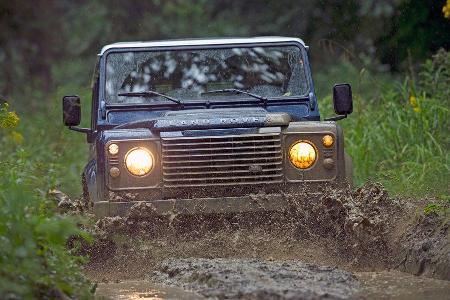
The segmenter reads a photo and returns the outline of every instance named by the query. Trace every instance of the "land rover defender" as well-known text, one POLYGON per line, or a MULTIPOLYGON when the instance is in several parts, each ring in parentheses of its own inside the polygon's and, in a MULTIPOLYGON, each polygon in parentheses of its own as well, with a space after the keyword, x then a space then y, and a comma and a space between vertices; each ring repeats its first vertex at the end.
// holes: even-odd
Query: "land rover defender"
POLYGON ((117 43, 105 46, 99 54, 93 80, 91 128, 80 128, 81 111, 79 96, 64 96, 63 101, 63 122, 72 130, 85 133, 90 147, 90 157, 82 175, 84 198, 91 206, 98 217, 125 214, 136 203, 150 203, 157 214, 179 213, 186 214, 280 210, 287 206, 282 195, 307 187, 309 200, 314 202, 324 186, 351 183, 352 166, 350 157, 345 154, 342 130, 336 122, 352 112, 352 97, 350 84, 336 84, 333 88, 333 99, 336 116, 321 121, 308 58, 308 48, 301 39, 287 37, 257 37, 251 38, 201 39, 117 43))

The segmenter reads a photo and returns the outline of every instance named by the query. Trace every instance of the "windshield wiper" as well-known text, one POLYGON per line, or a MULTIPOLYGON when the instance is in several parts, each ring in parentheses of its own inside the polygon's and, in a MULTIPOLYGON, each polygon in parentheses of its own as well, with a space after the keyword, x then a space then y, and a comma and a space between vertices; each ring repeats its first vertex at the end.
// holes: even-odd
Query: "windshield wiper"
POLYGON ((145 91, 135 92, 131 92, 119 93, 118 96, 135 97, 146 97, 157 96, 162 97, 178 104, 184 104, 179 100, 169 96, 155 91, 149 90, 145 91))
POLYGON ((220 93, 229 93, 244 94, 249 96, 260 100, 263 101, 264 104, 266 104, 268 100, 266 97, 251 93, 244 90, 242 90, 234 88, 229 88, 227 89, 221 89, 202 92, 201 95, 205 94, 220 93))

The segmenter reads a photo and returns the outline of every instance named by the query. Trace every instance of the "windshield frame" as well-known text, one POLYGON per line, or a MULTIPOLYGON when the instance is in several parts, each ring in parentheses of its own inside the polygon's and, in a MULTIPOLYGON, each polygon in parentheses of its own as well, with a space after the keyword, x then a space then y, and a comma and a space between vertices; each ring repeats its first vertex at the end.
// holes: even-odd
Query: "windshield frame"
MULTIPOLYGON (((101 55, 100 62, 100 78, 99 99, 104 103, 106 107, 113 108, 141 106, 156 107, 161 106, 155 103, 141 104, 123 103, 119 104, 109 103, 106 98, 106 65, 108 55, 112 53, 139 52, 149 52, 172 51, 199 50, 226 49, 232 48, 273 47, 294 46, 299 48, 304 62, 305 75, 307 88, 304 95, 284 96, 272 97, 268 98, 267 105, 270 105, 270 101, 275 100, 280 100, 284 99, 289 100, 304 98, 306 98, 314 91, 310 67, 307 54, 307 50, 303 44, 294 40, 293 41, 283 42, 259 42, 251 43, 211 44, 172 46, 135 47, 113 48, 108 49, 101 55)), ((197 99, 199 100, 184 100, 184 104, 194 104, 201 105, 204 103, 212 101, 197 99)), ((239 100, 253 99, 250 96, 240 95, 239 100)), ((159 104, 163 104, 169 101, 164 100, 163 99, 159 104)), ((171 107, 173 103, 168 103, 165 106, 171 107)))

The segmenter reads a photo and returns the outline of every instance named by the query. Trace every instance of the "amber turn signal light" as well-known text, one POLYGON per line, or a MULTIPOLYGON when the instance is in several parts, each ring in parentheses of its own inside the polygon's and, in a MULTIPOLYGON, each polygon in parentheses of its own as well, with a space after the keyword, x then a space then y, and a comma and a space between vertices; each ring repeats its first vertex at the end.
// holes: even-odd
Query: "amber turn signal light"
POLYGON ((332 136, 330 135, 326 135, 322 138, 322 142, 325 147, 330 147, 334 144, 334 140, 332 136))

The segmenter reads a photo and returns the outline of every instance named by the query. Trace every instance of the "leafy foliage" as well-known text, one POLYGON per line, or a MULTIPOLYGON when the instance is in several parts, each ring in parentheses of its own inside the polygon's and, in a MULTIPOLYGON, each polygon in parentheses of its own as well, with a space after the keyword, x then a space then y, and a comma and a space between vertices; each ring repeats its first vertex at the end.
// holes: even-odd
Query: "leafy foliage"
MULTIPOLYGON (((59 166, 60 162, 48 155, 46 161, 43 152, 47 152, 48 138, 52 138, 52 134, 48 135, 44 134, 30 138, 26 137, 22 145, 17 144, 13 136, 7 134, 0 136, 2 147, 0 151, 0 251, 0 296, 8 298, 60 298, 66 295, 81 298, 89 298, 90 283, 83 277, 80 270, 81 258, 74 255, 67 248, 66 243, 69 237, 76 235, 88 238, 86 233, 78 229, 76 219, 56 214, 55 204, 47 195, 46 191, 56 186, 63 167, 59 166)), ((20 120, 15 113, 9 111, 5 104, 0 110, 0 123, 3 129, 14 130, 20 120)), ((34 127, 30 126, 27 130, 34 127)))

